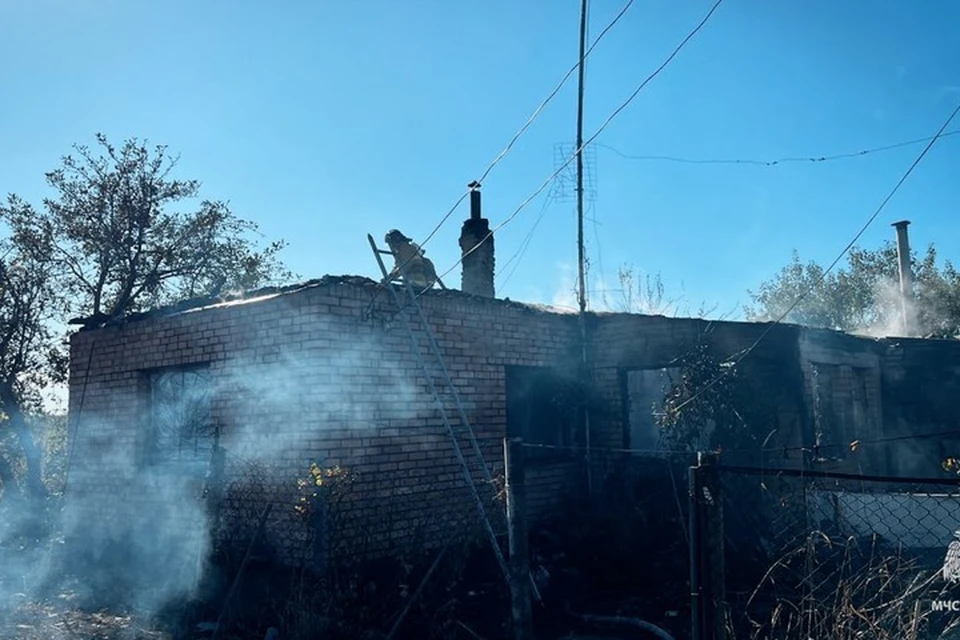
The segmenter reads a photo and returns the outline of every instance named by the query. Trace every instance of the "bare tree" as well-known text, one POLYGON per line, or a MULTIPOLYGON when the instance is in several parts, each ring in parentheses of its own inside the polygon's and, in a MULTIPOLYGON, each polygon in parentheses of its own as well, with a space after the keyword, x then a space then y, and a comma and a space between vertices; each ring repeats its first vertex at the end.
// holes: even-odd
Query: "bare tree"
POLYGON ((704 318, 716 311, 717 305, 709 306, 703 302, 694 312, 688 304, 681 304, 686 296, 682 294, 672 297, 666 296, 666 288, 659 272, 655 274, 648 273, 644 274, 630 265, 623 265, 618 270, 621 298, 618 310, 622 312, 676 317, 680 316, 704 318))

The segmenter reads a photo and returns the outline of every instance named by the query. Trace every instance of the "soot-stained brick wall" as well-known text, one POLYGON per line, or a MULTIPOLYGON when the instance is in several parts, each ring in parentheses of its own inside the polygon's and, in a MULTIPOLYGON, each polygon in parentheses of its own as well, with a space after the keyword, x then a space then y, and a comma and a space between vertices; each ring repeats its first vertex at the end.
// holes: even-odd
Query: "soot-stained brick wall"
MULTIPOLYGON (((263 502, 274 504, 266 535, 288 562, 319 558, 317 554, 384 554, 405 546, 430 547, 459 535, 480 534, 474 502, 428 384, 388 294, 362 278, 327 278, 301 287, 241 301, 150 314, 108 327, 77 332, 71 342, 70 389, 71 466, 68 489, 68 527, 75 537, 97 545, 109 539, 135 538, 149 557, 169 548, 196 548, 201 554, 211 521, 199 499, 205 466, 173 467, 152 464, 159 423, 184 419, 200 407, 228 454, 217 538, 242 540, 251 531, 263 502), (298 493, 297 479, 307 477, 311 463, 347 470, 348 488, 330 497, 337 503, 318 519, 303 519, 293 509, 298 493), (204 392, 188 392, 175 375, 158 387, 157 378, 185 367, 205 383, 204 392), (158 414, 159 399, 171 389, 185 397, 158 414), (330 543, 326 548, 310 540, 318 522, 330 543)), ((625 381, 631 372, 664 370, 698 344, 707 344, 714 356, 725 360, 751 350, 737 368, 748 392, 748 425, 765 450, 724 451, 724 463, 799 466, 819 435, 824 444, 943 430, 956 424, 960 346, 930 341, 879 341, 796 327, 617 314, 590 315, 588 353, 595 394, 590 418, 591 445, 604 450, 631 447, 629 394, 625 381)), ((502 440, 508 433, 507 368, 545 367, 569 377, 577 375, 580 333, 576 316, 452 292, 432 291, 419 299, 494 479, 502 472, 502 440)), ((530 458, 527 474, 531 519, 548 515, 582 494, 585 478, 581 454, 559 451, 530 458)), ((864 449, 865 454, 816 462, 822 468, 905 474, 941 454, 927 446, 912 467, 899 447, 864 449)), ((480 494, 491 503, 499 486, 485 482, 452 402, 444 402, 480 494)), ((595 455, 594 479, 601 483, 611 459, 595 455)), ((432 368, 426 332, 413 322, 420 348, 432 368)), ((503 532, 502 505, 490 510, 496 531, 503 532)), ((616 463, 639 468, 643 464, 631 456, 616 463)), ((559 440, 583 444, 582 432, 559 440)))
POLYGON ((803 373, 804 394, 807 399, 807 418, 810 425, 809 437, 805 445, 811 450, 808 456, 812 467, 819 470, 881 475, 889 472, 877 446, 851 447, 852 442, 874 442, 883 436, 883 401, 881 385, 882 365, 882 341, 824 330, 802 329, 800 335, 800 360, 803 373))
MULTIPOLYGON (((226 481, 228 488, 220 534, 227 536, 249 529, 258 510, 240 509, 246 495, 274 503, 266 537, 291 561, 313 554, 309 526, 293 512, 297 477, 306 477, 313 460, 324 468, 339 466, 346 470, 351 484, 338 498, 337 537, 354 539, 350 552, 378 554, 408 543, 424 547, 450 538, 465 518, 469 534, 479 529, 472 498, 423 372, 386 292, 380 291, 371 319, 364 319, 376 285, 330 279, 301 289, 259 299, 144 317, 123 324, 74 334, 71 347, 70 404, 74 451, 69 490, 76 524, 94 517, 102 529, 93 538, 121 537, 129 528, 132 503, 138 512, 164 513, 162 528, 190 532, 192 542, 207 525, 201 510, 192 506, 202 483, 202 471, 186 487, 150 488, 143 485, 147 478, 163 487, 164 470, 148 466, 152 414, 150 393, 144 386, 151 373, 189 365, 209 372, 209 416, 228 455, 226 481)), ((484 300, 456 293, 435 292, 419 299, 484 457, 496 477, 502 470, 502 441, 506 433, 505 366, 520 365, 575 370, 578 332, 574 317, 543 312, 509 302, 484 300)), ((564 460, 536 464, 529 473, 532 516, 550 509, 556 497, 576 492, 580 470, 577 464, 564 460)), ((491 500, 497 486, 485 482, 449 393, 445 406, 482 496, 491 500)), ((414 323, 421 350, 432 367, 426 334, 414 323)), ((502 508, 492 507, 495 529, 503 531, 502 508)), ((443 389, 438 370, 434 382, 443 389)))
MULTIPOLYGON (((742 401, 750 410, 745 428, 753 431, 761 440, 772 433, 767 443, 768 448, 801 445, 807 423, 797 345, 798 328, 790 326, 776 326, 757 342, 768 326, 760 324, 683 319, 625 314, 599 316, 594 323, 592 351, 594 377, 607 409, 597 417, 598 440, 615 447, 636 448, 630 441, 630 411, 626 377, 631 371, 660 370, 675 367, 677 360, 701 345, 705 345, 711 357, 717 360, 728 360, 757 344, 738 367, 744 396, 742 401)), ((760 451, 731 451, 724 454, 725 460, 735 464, 758 463, 771 456, 762 456, 760 451)), ((796 462, 797 455, 786 463, 796 462)))
POLYGON ((882 355, 882 390, 884 401, 883 429, 885 438, 892 439, 877 448, 891 472, 901 476, 918 477, 945 477, 940 464, 946 457, 960 457, 960 341, 947 340, 889 339, 884 341, 882 355))

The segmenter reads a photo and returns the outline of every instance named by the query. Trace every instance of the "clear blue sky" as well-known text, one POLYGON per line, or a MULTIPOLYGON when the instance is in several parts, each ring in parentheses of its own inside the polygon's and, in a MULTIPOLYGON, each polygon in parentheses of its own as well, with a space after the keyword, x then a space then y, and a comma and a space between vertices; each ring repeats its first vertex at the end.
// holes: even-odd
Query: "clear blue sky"
MULTIPOLYGON (((0 192, 14 191, 37 203, 45 192, 43 176, 75 142, 91 143, 98 130, 117 140, 136 135, 181 153, 180 176, 202 179, 204 197, 229 200, 238 215, 258 222, 266 236, 290 241, 283 258, 305 279, 331 273, 378 274, 364 236, 396 228, 422 239, 496 155, 577 58, 578 0, 499 0, 448 2, 438 0, 262 1, 0 0, 0 192)), ((794 1, 726 0, 703 30, 605 131, 598 141, 628 155, 761 159, 841 153, 932 135, 960 100, 960 3, 949 1, 812 0, 794 1)), ((848 241, 923 147, 918 145, 854 159, 770 167, 684 164, 628 160, 602 145, 594 150, 597 193, 586 232, 594 286, 616 289, 616 266, 629 262, 645 272, 661 272, 670 294, 684 294, 692 307, 704 301, 726 312, 747 301, 745 293, 788 261, 794 248, 804 257, 828 262, 848 241)), ((589 136, 705 14, 711 2, 638 0, 587 61, 586 131, 589 136)), ((889 223, 906 216, 917 248, 935 240, 944 256, 960 259, 956 210, 960 197, 960 135, 940 141, 864 239, 866 246, 894 237, 889 223)), ((485 213, 497 225, 555 170, 554 147, 575 137, 575 75, 483 185, 485 213)), ((498 295, 546 303, 569 290, 576 255, 574 210, 571 202, 551 202, 517 272, 498 295)), ((463 206, 424 248, 442 271, 458 259, 457 237, 467 209, 463 206)), ((544 203, 539 197, 497 235, 497 258, 504 263, 519 247, 544 203)), ((595 37, 623 5, 618 0, 592 0, 589 33, 595 37)), ((447 281, 459 287, 459 268, 447 281)))

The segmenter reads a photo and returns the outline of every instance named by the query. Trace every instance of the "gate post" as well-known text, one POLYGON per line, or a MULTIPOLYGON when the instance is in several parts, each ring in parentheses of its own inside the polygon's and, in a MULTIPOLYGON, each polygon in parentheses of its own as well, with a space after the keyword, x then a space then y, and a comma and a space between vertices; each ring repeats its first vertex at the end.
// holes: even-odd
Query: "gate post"
POLYGON ((723 498, 719 456, 715 453, 702 454, 702 463, 704 471, 705 514, 704 521, 704 536, 708 599, 706 603, 706 624, 711 626, 711 640, 723 640, 726 636, 726 630, 725 555, 725 547, 723 513, 723 498))
POLYGON ((514 640, 532 640, 532 617, 527 530, 526 526, 523 442, 520 438, 504 439, 505 473, 505 491, 506 495, 509 554, 512 626, 514 640))
POLYGON ((697 465, 689 467, 688 481, 689 485, 688 497, 689 501, 689 543, 690 565, 690 598, 691 620, 691 640, 705 640, 704 627, 703 595, 702 580, 702 564, 703 554, 701 528, 702 515, 701 511, 703 478, 699 455, 697 465))
POLYGON ((697 453, 697 465, 689 468, 689 518, 690 552, 691 622, 691 640, 721 640, 726 636, 724 543, 721 487, 717 457, 714 453, 697 453))

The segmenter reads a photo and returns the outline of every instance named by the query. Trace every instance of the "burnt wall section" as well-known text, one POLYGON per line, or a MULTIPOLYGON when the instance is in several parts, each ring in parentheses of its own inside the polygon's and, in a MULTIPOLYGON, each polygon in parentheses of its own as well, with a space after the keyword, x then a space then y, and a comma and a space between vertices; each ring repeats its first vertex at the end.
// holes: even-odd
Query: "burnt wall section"
MULTIPOLYGON (((619 314, 596 317, 592 331, 592 366, 604 409, 598 412, 593 433, 600 446, 637 448, 637 425, 631 430, 631 422, 642 416, 647 424, 646 430, 654 429, 653 406, 646 406, 653 395, 662 396, 682 367, 685 356, 693 354, 702 346, 710 359, 717 361, 730 361, 757 344, 738 366, 738 385, 745 430, 753 433, 752 444, 724 442, 724 459, 733 464, 777 463, 794 464, 800 456, 784 461, 781 454, 761 450, 801 445, 806 424, 802 380, 797 351, 797 327, 776 325, 758 344, 758 339, 767 329, 767 325, 619 314), (638 377, 651 381, 657 386, 639 394, 632 380, 638 377), (631 406, 631 398, 643 403, 643 407, 631 406)), ((704 431, 709 433, 710 425, 705 424, 704 431)))
POLYGON ((945 473, 939 464, 947 457, 960 457, 960 341, 907 339, 886 339, 882 353, 884 412, 883 430, 885 442, 876 448, 893 474, 912 477, 944 477, 945 473))
POLYGON ((808 420, 811 428, 807 456, 810 468, 825 471, 882 475, 888 471, 881 448, 867 443, 880 439, 883 433, 882 356, 883 348, 880 341, 826 330, 801 329, 799 345, 808 420))
MULTIPOLYGON (((430 546, 447 540, 458 523, 468 519, 467 532, 480 531, 470 492, 424 375, 386 293, 381 291, 371 321, 363 318, 376 288, 332 283, 244 302, 236 302, 77 333, 71 341, 70 407, 73 454, 70 481, 72 517, 79 532, 91 517, 102 525, 92 543, 123 536, 129 527, 128 504, 139 510, 167 510, 168 526, 198 532, 206 526, 201 512, 186 507, 202 489, 203 473, 199 471, 188 486, 166 494, 141 487, 140 479, 175 473, 173 468, 159 469, 149 466, 152 435, 165 418, 155 415, 156 400, 147 383, 152 373, 199 366, 210 373, 209 422, 229 456, 226 480, 236 496, 255 495, 274 504, 266 535, 287 561, 296 562, 316 551, 309 525, 298 520, 293 508, 297 495, 296 479, 308 476, 311 461, 325 468, 341 467, 349 472, 350 484, 338 501, 352 515, 341 523, 338 538, 353 537, 355 545, 336 543, 346 552, 380 553, 408 544, 430 546), (244 473, 260 488, 243 489, 244 473)), ((420 300, 487 463, 497 475, 502 467, 502 440, 506 433, 505 367, 515 365, 568 369, 574 365, 577 328, 573 317, 547 314, 506 302, 494 303, 462 294, 437 292, 420 300)), ((550 507, 550 498, 571 490, 570 461, 559 461, 557 466, 531 471, 533 506, 541 511, 550 507)), ((452 402, 445 405, 481 492, 492 500, 496 489, 484 481, 452 402)), ((227 497, 219 534, 227 535, 248 525, 252 514, 238 508, 245 501, 227 497)), ((428 354, 427 335, 414 323, 422 353, 428 354)), ((444 385, 437 369, 434 379, 439 388, 444 385)))
MULTIPOLYGON (((333 554, 383 554, 407 546, 430 547, 462 532, 480 534, 472 498, 427 381, 388 294, 369 281, 329 279, 251 299, 146 316, 115 326, 79 332, 72 337, 70 372, 71 461, 67 518, 73 537, 101 551, 110 539, 136 538, 144 557, 162 557, 171 548, 205 549, 206 541, 240 538, 255 524, 260 504, 274 504, 266 537, 289 563, 333 554), (328 511, 305 519, 293 509, 312 464, 348 471, 349 483, 335 498, 339 520, 328 511), (213 437, 228 451, 221 514, 214 531, 200 499, 205 483, 204 457, 213 437), (185 381, 203 379, 202 391, 185 381)), ((595 479, 600 480, 637 462, 600 454, 599 449, 636 448, 642 430, 652 431, 655 397, 686 355, 703 346, 717 360, 735 360, 750 350, 737 368, 737 405, 753 441, 747 444, 722 442, 724 463, 792 467, 805 465, 865 473, 942 476, 939 460, 960 454, 960 440, 944 438, 909 439, 956 429, 960 391, 960 344, 946 341, 873 340, 799 327, 618 314, 589 315, 590 421, 595 479), (908 440, 827 455, 853 440, 866 442, 899 436, 908 440)), ((445 404, 460 445, 473 462, 472 474, 484 499, 494 500, 502 467, 502 439, 515 428, 550 445, 530 456, 527 474, 531 517, 543 516, 582 496, 585 482, 582 453, 567 449, 585 442, 580 420, 552 420, 563 433, 553 433, 536 415, 555 415, 539 408, 552 391, 541 389, 544 380, 559 380, 562 394, 578 375, 580 333, 576 316, 450 291, 430 291, 419 299, 495 482, 485 483, 452 401, 445 404), (526 371, 536 375, 537 398, 527 403, 506 391, 509 377, 526 371)), ((426 333, 410 313, 422 353, 430 351, 426 333)), ((493 525, 502 532, 502 504, 493 525)))

